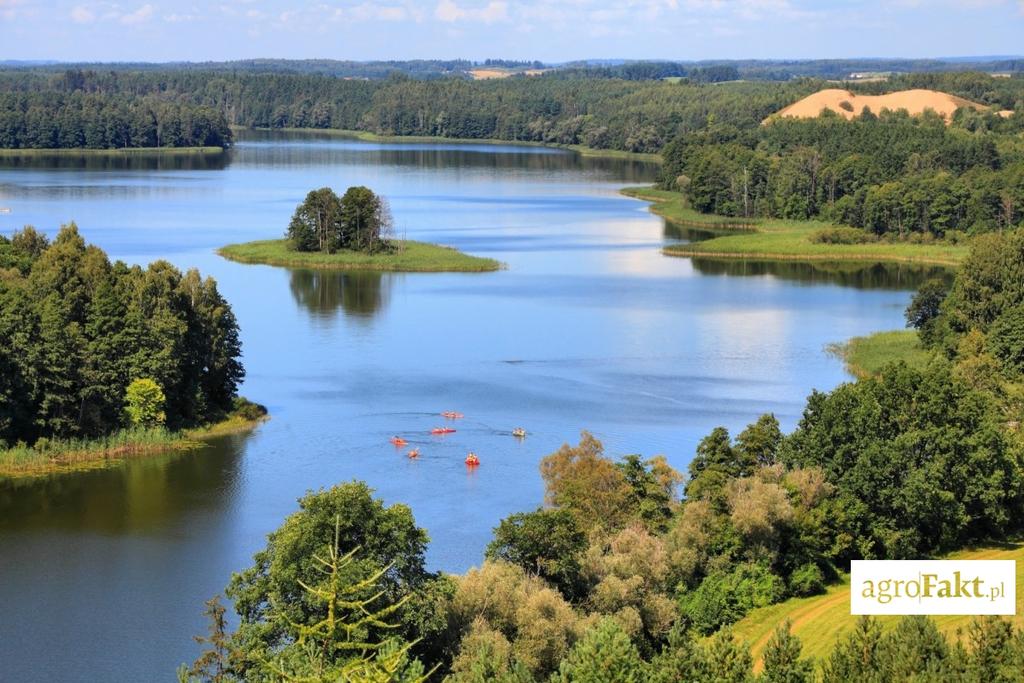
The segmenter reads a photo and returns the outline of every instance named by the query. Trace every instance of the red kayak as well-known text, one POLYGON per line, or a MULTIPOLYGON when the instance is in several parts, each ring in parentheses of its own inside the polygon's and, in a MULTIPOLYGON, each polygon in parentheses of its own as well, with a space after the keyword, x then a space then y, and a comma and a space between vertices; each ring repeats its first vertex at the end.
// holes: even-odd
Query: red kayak
POLYGON ((445 427, 439 427, 431 430, 431 434, 436 434, 434 435, 453 433, 457 431, 453 428, 445 427))
POLYGON ((389 440, 393 445, 398 446, 402 446, 407 445, 408 442, 404 439, 398 436, 394 436, 389 440))
POLYGON ((419 457, 419 449, 411 449, 407 454, 408 458, 413 459, 415 459, 419 457))
POLYGON ((460 419, 465 416, 461 413, 450 411, 446 411, 441 413, 441 417, 442 416, 448 419, 460 419))
POLYGON ((467 456, 465 460, 465 465, 472 467, 479 466, 480 462, 479 458, 474 453, 470 452, 467 456))

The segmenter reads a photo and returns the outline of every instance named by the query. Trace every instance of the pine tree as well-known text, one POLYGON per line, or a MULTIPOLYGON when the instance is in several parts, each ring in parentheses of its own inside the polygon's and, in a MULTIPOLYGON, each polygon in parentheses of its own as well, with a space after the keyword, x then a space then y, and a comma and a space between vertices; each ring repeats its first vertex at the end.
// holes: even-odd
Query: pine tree
POLYGON ((562 662, 558 672, 552 678, 552 683, 640 683, 646 679, 644 665, 636 648, 626 633, 615 619, 609 617, 604 619, 588 632, 584 636, 573 648, 562 662))
POLYGON ((813 662, 800 658, 801 650, 801 644, 799 639, 791 633, 789 620, 787 620, 779 625, 766 645, 763 657, 764 666, 763 679, 767 683, 802 683, 814 680, 813 662))

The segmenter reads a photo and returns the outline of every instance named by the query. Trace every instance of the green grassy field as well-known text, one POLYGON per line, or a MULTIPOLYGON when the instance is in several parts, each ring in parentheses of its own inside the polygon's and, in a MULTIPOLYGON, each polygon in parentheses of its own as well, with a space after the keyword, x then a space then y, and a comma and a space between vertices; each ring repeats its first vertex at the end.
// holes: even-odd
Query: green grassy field
MULTIPOLYGON (((731 627, 734 635, 751 645, 757 671, 761 669, 761 658, 765 646, 777 625, 786 619, 790 620, 792 631, 802 641, 803 655, 820 659, 826 657, 835 645, 837 638, 849 632, 858 618, 850 614, 850 588, 847 576, 842 584, 832 586, 825 594, 808 598, 793 599, 754 611, 731 627)), ((1017 615, 1012 618, 1018 628, 1024 627, 1024 591, 1019 588, 1024 585, 1024 543, 1018 542, 999 547, 990 547, 953 553, 948 559, 985 560, 1017 560, 1017 615)), ((967 627, 973 616, 934 616, 934 620, 941 631, 951 637, 955 637, 957 629, 967 627)), ((892 628, 900 617, 877 617, 885 629, 892 628)))
POLYGON ((862 244, 827 244, 811 242, 811 235, 821 229, 835 226, 821 221, 755 220, 740 223, 734 218, 701 214, 687 207, 683 198, 679 193, 646 188, 626 188, 623 193, 632 197, 653 202, 651 210, 669 220, 690 226, 726 230, 730 233, 699 242, 669 246, 663 249, 664 254, 674 256, 768 260, 891 262, 901 262, 955 266, 968 254, 969 246, 941 243, 924 244, 877 242, 862 244))
MULTIPOLYGON (((582 145, 565 145, 513 140, 454 138, 435 136, 388 136, 362 131, 339 129, 299 128, 282 128, 276 129, 258 128, 254 130, 271 130, 285 132, 315 133, 370 142, 442 143, 451 144, 486 144, 557 148, 573 151, 585 157, 624 159, 660 164, 663 160, 660 154, 652 153, 640 153, 617 150, 596 149, 582 145)), ((236 130, 248 130, 243 127, 231 127, 236 130)))
POLYGON ((301 252, 290 250, 286 239, 265 240, 229 245, 219 249, 217 253, 227 259, 244 263, 320 269, 419 272, 482 272, 499 270, 503 265, 494 259, 471 256, 449 247, 413 241, 394 240, 395 250, 371 254, 344 250, 331 254, 319 252, 301 252))
POLYGON ((0 157, 66 156, 106 156, 129 155, 150 155, 154 154, 169 155, 212 154, 225 152, 224 148, 220 147, 141 147, 139 148, 96 149, 84 148, 57 148, 25 149, 0 148, 0 157))
POLYGON ((843 359, 849 372, 858 378, 877 375, 884 366, 891 362, 902 361, 915 368, 923 368, 932 357, 932 353, 921 347, 916 330, 895 330, 875 333, 865 336, 852 338, 847 343, 835 345, 832 350, 843 359))

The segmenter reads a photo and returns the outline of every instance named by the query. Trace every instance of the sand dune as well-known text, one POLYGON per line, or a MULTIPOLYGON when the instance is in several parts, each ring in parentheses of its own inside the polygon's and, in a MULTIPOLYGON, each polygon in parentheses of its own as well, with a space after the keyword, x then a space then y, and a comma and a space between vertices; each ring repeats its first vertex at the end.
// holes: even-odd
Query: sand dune
POLYGON ((970 107, 983 112, 989 107, 946 93, 924 89, 907 90, 881 95, 858 95, 844 89, 825 89, 802 99, 778 112, 768 119, 777 117, 813 118, 818 116, 824 108, 850 119, 860 114, 865 107, 876 115, 884 109, 895 110, 905 109, 912 115, 919 115, 929 108, 949 120, 958 107, 970 107))

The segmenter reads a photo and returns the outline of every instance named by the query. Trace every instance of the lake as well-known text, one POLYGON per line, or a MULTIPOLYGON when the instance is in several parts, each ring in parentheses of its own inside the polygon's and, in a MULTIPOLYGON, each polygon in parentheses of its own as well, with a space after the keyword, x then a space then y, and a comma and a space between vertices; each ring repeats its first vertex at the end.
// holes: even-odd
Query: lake
POLYGON ((107 469, 0 485, 0 657, 8 680, 173 681, 175 667, 199 653, 191 635, 204 632, 203 601, 222 590, 233 571, 242 569, 306 491, 354 479, 366 480, 387 503, 406 503, 430 536, 429 567, 459 573, 480 562, 493 527, 509 513, 532 510, 543 503, 538 461, 587 428, 600 438, 611 456, 663 454, 684 470, 699 439, 719 424, 735 432, 767 411, 792 430, 811 389, 827 390, 847 379, 840 361, 826 352, 827 344, 903 324, 902 312, 923 273, 910 268, 697 261, 660 255, 663 244, 696 236, 649 213, 647 204, 618 195, 618 187, 652 181, 657 168, 636 162, 587 159, 556 149, 468 144, 375 144, 328 137, 250 133, 225 156, 0 160, 0 204, 13 210, 0 218, 4 235, 28 223, 53 234, 61 223, 76 220, 85 238, 119 259, 143 264, 161 258, 215 277, 240 321, 247 373, 243 394, 268 406, 273 419, 251 434, 220 439, 201 451, 121 463, 107 469), (328 185, 338 189, 364 183, 390 200, 398 236, 450 245, 507 263, 507 270, 482 274, 336 274, 234 264, 214 255, 222 244, 282 236, 293 210, 308 190, 328 185), (444 409, 465 413, 451 436, 430 437, 444 409), (387 442, 396 433, 422 449, 414 462, 387 442), (468 472, 462 460, 470 449, 479 454, 481 466, 468 472), (519 425, 530 433, 522 442, 509 435, 519 425))

